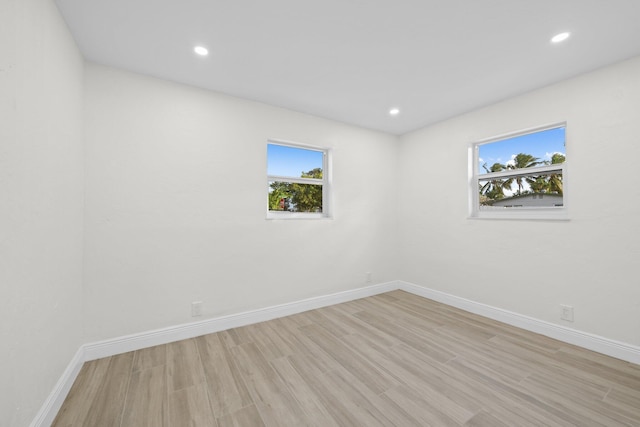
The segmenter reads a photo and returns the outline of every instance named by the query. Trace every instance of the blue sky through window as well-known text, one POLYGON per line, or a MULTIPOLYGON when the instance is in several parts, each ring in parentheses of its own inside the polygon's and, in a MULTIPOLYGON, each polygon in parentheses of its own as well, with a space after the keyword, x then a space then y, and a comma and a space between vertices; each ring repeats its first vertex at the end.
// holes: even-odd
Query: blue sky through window
POLYGON ((506 139, 491 143, 484 144, 479 146, 479 158, 478 173, 482 174, 487 173, 482 166, 485 164, 489 170, 494 163, 509 164, 512 160, 514 156, 520 153, 530 154, 538 158, 542 161, 547 160, 551 160, 551 156, 555 153, 560 153, 566 156, 565 147, 565 127, 559 127, 506 139))
POLYGON ((323 153, 320 151, 280 145, 274 144, 267 144, 267 174, 272 175, 294 177, 300 177, 303 172, 307 172, 313 169, 323 167, 323 153))

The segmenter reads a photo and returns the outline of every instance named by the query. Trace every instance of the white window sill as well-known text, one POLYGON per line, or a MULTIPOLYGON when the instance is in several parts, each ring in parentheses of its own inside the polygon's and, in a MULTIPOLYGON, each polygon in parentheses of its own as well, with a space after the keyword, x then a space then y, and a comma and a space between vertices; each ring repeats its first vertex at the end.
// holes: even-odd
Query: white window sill
POLYGON ((330 215, 323 213, 292 212, 272 211, 268 211, 266 218, 268 220, 288 220, 297 219, 310 220, 314 220, 333 219, 330 215))
POLYGON ((495 220, 523 220, 546 221, 569 221, 569 217, 566 209, 540 208, 538 209, 494 209, 477 211, 469 215, 468 219, 495 220))

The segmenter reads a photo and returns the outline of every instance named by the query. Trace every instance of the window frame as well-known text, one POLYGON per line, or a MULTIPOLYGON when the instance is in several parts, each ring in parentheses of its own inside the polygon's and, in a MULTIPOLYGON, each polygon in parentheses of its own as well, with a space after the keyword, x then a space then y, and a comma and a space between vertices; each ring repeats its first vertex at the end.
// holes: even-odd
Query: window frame
POLYGON ((507 133, 476 141, 469 144, 468 153, 468 176, 469 219, 533 220, 569 221, 568 208, 568 187, 567 160, 561 164, 537 166, 526 168, 480 174, 479 157, 480 146, 512 138, 558 128, 565 128, 565 149, 568 141, 567 122, 563 121, 507 133), (525 207, 498 209, 488 209, 484 210, 480 208, 479 183, 486 180, 549 173, 561 170, 563 187, 563 206, 553 207, 525 207))
POLYGON ((292 183, 318 185, 322 185, 322 212, 304 212, 274 211, 270 210, 267 204, 267 210, 266 219, 332 219, 331 186, 331 149, 324 147, 315 146, 301 143, 275 139, 268 139, 266 146, 267 190, 269 189, 270 182, 276 181, 292 183), (273 175, 269 175, 268 170, 268 145, 276 145, 293 148, 313 151, 322 153, 322 179, 273 175))

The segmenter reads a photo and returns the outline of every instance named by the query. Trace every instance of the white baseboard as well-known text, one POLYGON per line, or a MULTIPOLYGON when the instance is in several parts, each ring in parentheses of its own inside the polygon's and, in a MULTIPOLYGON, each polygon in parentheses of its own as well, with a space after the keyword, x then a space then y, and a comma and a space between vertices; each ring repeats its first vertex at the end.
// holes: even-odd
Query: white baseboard
POLYGON ((389 282, 307 299, 251 311, 214 318, 182 325, 149 331, 94 343, 83 344, 71 361, 50 395, 41 408, 30 427, 46 427, 50 426, 62 405, 78 374, 84 362, 144 348, 190 338, 269 320, 310 310, 363 298, 398 289, 398 282, 389 282))
POLYGON ((269 320, 327 306, 362 298, 398 289, 398 282, 390 282, 302 300, 284 304, 205 320, 116 338, 84 345, 85 360, 93 360, 126 352, 186 339, 269 320))
POLYGON ((49 427, 53 422, 58 412, 62 405, 79 373, 82 366, 85 361, 84 348, 81 346, 74 356, 55 386, 53 390, 30 425, 30 427, 49 427))
POLYGON ((616 341, 540 320, 403 281, 394 281, 284 304, 205 320, 126 336, 83 345, 77 352, 30 427, 45 427, 51 424, 65 399, 84 362, 152 346, 159 345, 265 321, 323 307, 367 297, 399 289, 423 297, 514 326, 636 364, 640 364, 640 347, 616 341))
POLYGON ((445 293, 410 283, 399 281, 398 288, 405 291, 473 313, 514 326, 526 330, 543 335, 571 344, 616 358, 636 364, 640 364, 640 347, 599 336, 526 316, 445 293))
POLYGON ((200 321, 126 336, 94 343, 85 344, 81 350, 85 361, 97 359, 152 346, 159 345, 282 317, 318 308, 350 301, 399 289, 517 327, 636 364, 640 364, 640 347, 544 321, 414 284, 402 281, 394 281, 323 296, 315 297, 284 304, 200 321))

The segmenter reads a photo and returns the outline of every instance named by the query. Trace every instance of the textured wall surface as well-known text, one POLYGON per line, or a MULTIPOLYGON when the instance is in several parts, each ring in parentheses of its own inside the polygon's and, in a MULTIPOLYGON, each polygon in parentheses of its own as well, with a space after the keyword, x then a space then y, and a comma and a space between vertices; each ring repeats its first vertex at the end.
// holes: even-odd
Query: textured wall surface
POLYGON ((83 61, 53 3, 47 0, 12 0, 0 2, 0 340, 0 425, 22 427, 31 422, 82 343, 81 303, 83 192, 83 154, 82 139, 83 61))

